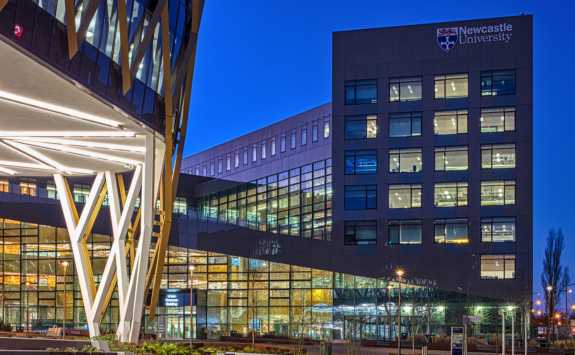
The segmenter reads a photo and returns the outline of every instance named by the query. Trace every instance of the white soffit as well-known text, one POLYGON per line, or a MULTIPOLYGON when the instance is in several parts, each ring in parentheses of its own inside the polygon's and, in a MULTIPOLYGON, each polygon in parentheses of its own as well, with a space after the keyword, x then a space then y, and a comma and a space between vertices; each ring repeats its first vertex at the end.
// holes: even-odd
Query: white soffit
MULTIPOLYGON (((0 41, 0 175, 43 176, 59 173, 67 175, 90 175, 100 171, 120 172, 130 170, 137 164, 141 164, 144 160, 145 142, 145 135, 154 134, 153 130, 132 117, 97 98, 85 90, 1 40, 0 41)), ((156 133, 156 154, 163 155, 164 149, 163 137, 156 133)))

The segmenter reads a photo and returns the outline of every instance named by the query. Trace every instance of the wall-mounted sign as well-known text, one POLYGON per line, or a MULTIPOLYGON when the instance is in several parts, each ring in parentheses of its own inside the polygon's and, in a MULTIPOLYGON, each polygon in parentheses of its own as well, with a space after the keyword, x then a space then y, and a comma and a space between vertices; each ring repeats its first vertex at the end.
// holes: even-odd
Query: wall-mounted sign
POLYGON ((461 45, 469 45, 496 42, 503 42, 507 43, 511 40, 513 28, 512 24, 506 23, 502 23, 498 24, 488 25, 448 27, 438 28, 436 30, 436 42, 443 51, 448 52, 458 44, 461 45))
POLYGON ((276 256, 281 254, 281 245, 278 239, 261 239, 257 241, 257 245, 252 252, 252 257, 272 256, 276 256))

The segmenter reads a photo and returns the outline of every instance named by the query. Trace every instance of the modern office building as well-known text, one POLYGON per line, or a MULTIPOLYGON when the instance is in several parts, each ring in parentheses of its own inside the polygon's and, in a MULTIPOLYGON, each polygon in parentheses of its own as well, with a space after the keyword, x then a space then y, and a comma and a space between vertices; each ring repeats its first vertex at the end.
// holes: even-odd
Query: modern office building
MULTIPOLYGON (((340 338, 354 336, 373 339, 393 339, 398 333, 398 317, 402 333, 443 335, 453 326, 469 322, 474 336, 497 333, 502 311, 510 320, 512 312, 524 326, 531 297, 532 261, 532 16, 512 17, 339 32, 333 34, 333 101, 183 159, 174 207, 174 215, 157 306, 150 300, 143 331, 169 337, 213 337, 244 334, 253 329, 260 334, 340 338)), ((58 207, 56 190, 50 178, 0 177, 0 216, 5 218, 2 225, 3 314, 14 324, 24 324, 30 317, 38 324, 51 324, 63 318, 63 284, 75 295, 66 312, 66 323, 77 328, 85 326, 80 288, 71 277, 62 277, 61 260, 71 259, 65 222, 58 207)), ((113 247, 107 213, 97 217, 88 244, 95 276, 104 272, 106 256, 113 247)), ((99 327, 114 331, 120 313, 118 297, 115 293, 99 327)), ((78 204, 86 202, 92 178, 76 178, 71 190, 78 204)))

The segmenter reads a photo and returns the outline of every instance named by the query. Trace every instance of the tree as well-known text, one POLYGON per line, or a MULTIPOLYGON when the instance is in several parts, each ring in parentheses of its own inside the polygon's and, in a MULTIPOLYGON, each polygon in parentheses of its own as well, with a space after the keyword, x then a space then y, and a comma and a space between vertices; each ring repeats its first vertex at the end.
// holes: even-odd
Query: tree
POLYGON ((565 282, 569 283, 568 277, 568 272, 561 262, 562 254, 564 250, 564 238, 561 228, 557 231, 551 229, 547 238, 543 264, 543 270, 541 276, 541 282, 545 296, 547 320, 548 340, 551 340, 551 333, 554 329, 553 322, 553 318, 558 301, 561 288, 565 282))

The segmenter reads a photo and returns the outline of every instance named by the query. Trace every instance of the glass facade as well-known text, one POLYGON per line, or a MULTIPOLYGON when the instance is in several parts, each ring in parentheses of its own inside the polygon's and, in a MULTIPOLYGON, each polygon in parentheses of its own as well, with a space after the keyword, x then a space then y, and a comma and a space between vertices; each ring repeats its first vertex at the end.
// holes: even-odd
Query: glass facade
POLYGON ((324 240, 331 240, 332 192, 332 182, 331 159, 316 162, 266 177, 229 189, 203 197, 199 204, 201 218, 210 221, 232 224, 267 232, 324 240))

